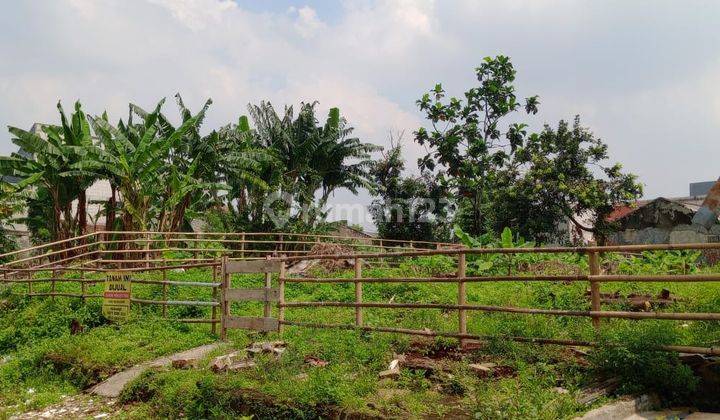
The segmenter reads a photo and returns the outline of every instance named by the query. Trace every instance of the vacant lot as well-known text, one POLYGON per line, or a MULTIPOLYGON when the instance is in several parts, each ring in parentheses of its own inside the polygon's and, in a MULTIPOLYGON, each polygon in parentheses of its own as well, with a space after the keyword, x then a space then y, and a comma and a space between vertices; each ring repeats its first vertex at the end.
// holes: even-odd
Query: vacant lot
MULTIPOLYGON (((151 371, 132 384, 122 396, 124 415, 208 417, 254 413, 260 417, 284 415, 310 417, 346 413, 370 416, 402 416, 445 415, 487 418, 569 418, 590 408, 577 400, 583 388, 607 376, 619 376, 622 383, 619 392, 660 388, 667 403, 701 401, 687 391, 698 381, 672 355, 649 350, 653 345, 666 343, 711 346, 720 343, 720 322, 602 320, 602 337, 597 337, 587 318, 469 312, 469 333, 499 337, 512 336, 560 338, 619 343, 620 347, 604 346, 587 357, 563 347, 520 344, 498 338, 475 350, 459 351, 456 340, 417 338, 393 334, 287 327, 282 337, 288 348, 280 358, 261 355, 254 358, 257 366, 237 372, 217 374, 204 367, 192 370, 168 369, 151 371), (398 354, 432 363, 426 366, 403 367, 398 377, 382 379, 378 376, 398 354), (495 363, 493 374, 481 374, 468 367, 470 363, 495 363), (661 368, 647 376, 647 364, 661 368)), ((109 325, 100 314, 100 300, 28 298, 19 295, 25 287, 4 290, 0 326, 0 410, 7 415, 46 406, 78 392, 132 364, 216 340, 207 326, 187 325, 160 320, 160 307, 134 307, 133 320, 123 325, 109 325), (76 319, 84 330, 73 335, 69 326, 76 319)), ((587 283, 508 282, 468 284, 468 303, 562 309, 588 309, 587 283)), ((638 305, 623 298, 631 294, 648 294, 653 300, 666 288, 672 302, 651 308, 662 311, 720 312, 720 291, 714 283, 608 283, 601 290, 621 297, 604 305, 604 309, 639 310, 638 305)), ((605 271, 636 274, 717 272, 714 267, 700 267, 696 253, 666 253, 604 259, 605 271)), ((363 314, 367 325, 457 332, 457 312, 434 309, 365 309, 363 314)), ((584 257, 547 255, 531 261, 469 259, 469 272, 477 275, 513 272, 523 274, 568 274, 588 268, 584 257)), ((456 284, 394 284, 364 284, 364 302, 457 302, 456 284)), ((364 269, 363 277, 401 277, 454 275, 456 262, 448 256, 407 259, 394 266, 379 264, 364 269)), ((354 301, 354 285, 350 284, 287 284, 287 301, 354 301)), ((352 308, 287 308, 286 320, 351 324, 355 318, 352 308)), ((171 286, 168 292, 172 300, 211 300, 210 290, 171 286)), ((238 349, 252 342, 278 339, 277 334, 264 335, 233 330, 229 338, 238 349)), ((170 307, 169 315, 176 318, 208 317, 208 307, 170 307)), ((208 270, 168 272, 168 280, 192 281, 209 280, 208 270)), ((161 298, 161 286, 134 285, 133 295, 142 298, 161 298)), ((233 276, 234 287, 258 287, 263 283, 260 275, 233 276)), ((330 271, 315 267, 307 275, 340 277, 353 275, 351 267, 330 271)), ((232 307, 233 314, 261 315, 261 304, 245 304, 232 307)), ((58 282, 58 290, 79 291, 79 285, 58 282)), ((102 283, 87 289, 99 293, 102 283)), ((35 285, 36 292, 49 286, 35 285)))

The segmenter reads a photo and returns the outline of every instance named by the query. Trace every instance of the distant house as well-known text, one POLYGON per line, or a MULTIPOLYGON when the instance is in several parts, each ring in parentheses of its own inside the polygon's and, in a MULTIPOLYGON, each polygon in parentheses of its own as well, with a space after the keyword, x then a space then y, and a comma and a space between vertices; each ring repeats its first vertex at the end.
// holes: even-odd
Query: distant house
MULTIPOLYGON (((651 200, 640 200, 630 205, 619 205, 605 219, 616 224, 618 231, 609 236, 608 242, 612 244, 650 244, 673 243, 695 243, 716 242, 720 241, 720 224, 716 224, 709 229, 692 223, 693 217, 704 201, 705 195, 701 195, 675 198, 658 198, 651 200)), ((696 184, 691 184, 691 192, 704 192, 700 189, 692 187, 696 184)), ((709 184, 708 189, 714 182, 701 184, 709 184)))

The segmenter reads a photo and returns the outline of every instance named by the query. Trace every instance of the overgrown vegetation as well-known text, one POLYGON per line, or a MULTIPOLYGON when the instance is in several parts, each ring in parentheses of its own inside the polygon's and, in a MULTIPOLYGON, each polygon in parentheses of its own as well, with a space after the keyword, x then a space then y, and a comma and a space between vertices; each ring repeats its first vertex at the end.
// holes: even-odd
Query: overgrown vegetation
MULTIPOLYGON (((258 417, 309 417, 345 414, 415 417, 453 415, 486 418, 571 418, 588 408, 575 400, 583 388, 604 377, 618 377, 622 384, 618 392, 661 392, 665 402, 694 402, 691 392, 698 379, 671 354, 654 350, 653 345, 667 343, 708 346, 720 339, 720 330, 714 322, 602 320, 601 346, 585 361, 563 348, 515 343, 501 338, 478 350, 459 354, 455 339, 415 339, 402 335, 288 327, 282 338, 288 349, 278 361, 261 355, 256 368, 218 375, 203 367, 199 370, 163 369, 147 373, 124 392, 122 401, 134 403, 128 410, 140 416, 221 418, 253 413, 258 417), (378 375, 397 353, 436 358, 446 367, 442 370, 404 369, 397 380, 378 380, 378 375), (498 377, 482 377, 467 368, 472 362, 492 362, 504 368, 498 377), (326 367, 313 367, 304 360, 309 356, 328 362, 326 367)), ((135 320, 119 327, 103 321, 97 300, 84 304, 78 299, 23 298, 7 295, 8 301, 1 321, 0 350, 6 361, 0 365, 0 403, 8 413, 44 406, 76 392, 128 365, 212 340, 208 326, 186 326, 158 320, 160 307, 134 307, 135 320), (72 335, 69 326, 74 318, 86 328, 81 334, 72 335)), ((480 304, 559 309, 586 309, 589 304, 584 283, 506 282, 468 284, 468 302, 480 304)), ((471 312, 468 330, 474 334, 499 337, 518 336, 547 337, 594 341, 598 339, 587 318, 471 312)), ((604 292, 657 294, 664 287, 679 299, 658 311, 718 311, 720 297, 712 285, 700 283, 604 283, 604 292)), ((455 303, 458 293, 455 284, 370 283, 364 285, 364 300, 371 301, 455 303)), ((457 312, 432 309, 394 310, 365 308, 364 319, 368 325, 457 331, 457 312)), ((542 254, 532 258, 510 261, 500 256, 488 267, 475 266, 483 274, 560 274, 588 267, 583 257, 542 254)), ((366 266, 363 273, 368 277, 451 276, 458 263, 448 256, 427 256, 399 261, 400 265, 366 266)), ((287 301, 353 301, 353 284, 299 284, 286 287, 287 301)), ((326 308, 290 308, 286 319, 309 322, 353 323, 353 309, 326 308)), ((605 258, 602 264, 617 273, 653 273, 659 253, 605 258)), ((663 263, 668 271, 717 272, 716 268, 701 267, 690 254, 667 253, 663 263)), ((209 300, 210 290, 171 285, 167 292, 170 300, 209 300)), ((259 336, 232 329, 230 339, 236 348, 243 348, 248 342, 279 338, 274 334, 259 336)), ((170 308, 171 317, 209 317, 208 307, 170 308)), ((263 311, 260 303, 233 304, 232 314, 257 316, 263 311)), ((133 292, 138 298, 160 298, 161 286, 137 284, 133 292)), ((185 272, 168 272, 169 280, 194 281, 208 273, 194 268, 185 272)), ((263 282, 259 274, 233 277, 233 287, 257 287, 263 282)), ((310 276, 353 277, 351 268, 330 272, 318 267, 310 276)), ((492 246, 519 246, 519 238, 508 231, 492 246)), ((58 282, 58 291, 78 292, 79 285, 58 282)), ((608 309, 631 310, 626 302, 605 305, 608 309)), ((99 286, 89 286, 89 293, 99 292, 99 286)), ((37 284, 36 292, 50 286, 37 284)))
POLYGON ((306 232, 325 220, 323 209, 331 194, 340 187, 356 193, 359 187, 368 187, 369 153, 379 148, 351 136, 353 130, 336 108, 332 108, 325 123, 320 126, 316 116, 316 103, 302 104, 297 115, 288 106, 280 116, 268 102, 248 106, 254 127, 247 116, 241 116, 237 124, 227 125, 204 136, 199 132, 212 101, 207 101, 199 113, 193 114, 176 95, 182 123, 175 127, 162 112, 163 100, 150 113, 131 103, 127 119, 111 125, 108 115, 88 116, 78 102, 69 119, 59 103, 60 125, 37 125, 29 131, 10 126, 13 142, 21 149, 8 157, 0 157, 0 174, 15 183, 3 185, 3 194, 24 193, 28 212, 26 220, 36 241, 63 239, 86 232, 88 225, 86 190, 96 180, 108 180, 112 191, 103 211, 108 229, 173 231, 188 230, 190 221, 207 213, 221 231, 271 231, 282 228, 306 232))

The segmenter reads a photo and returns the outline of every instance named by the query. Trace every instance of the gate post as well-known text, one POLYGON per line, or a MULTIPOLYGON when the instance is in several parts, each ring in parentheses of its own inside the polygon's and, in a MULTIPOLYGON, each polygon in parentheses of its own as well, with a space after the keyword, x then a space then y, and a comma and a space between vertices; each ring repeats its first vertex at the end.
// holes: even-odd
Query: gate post
MULTIPOLYGON (((354 261, 355 280, 355 303, 359 305, 362 301, 362 282, 357 280, 362 278, 362 260, 357 256, 354 261)), ((362 309, 360 306, 355 306, 355 323, 358 327, 362 326, 363 322, 363 318, 362 309)))
MULTIPOLYGON (((270 272, 266 272, 264 278, 264 287, 266 296, 272 286, 272 275, 270 272)), ((271 317, 271 306, 270 301, 266 299, 263 304, 263 316, 267 318, 271 317)), ((266 260, 270 260, 270 255, 266 255, 266 260)))
MULTIPOLYGON (((279 289, 278 306, 278 332, 282 334, 284 325, 283 325, 285 309, 284 305, 285 303, 285 291, 286 263, 284 259, 280 263, 279 272, 278 291, 279 289)), ((283 259, 286 255, 282 255, 283 259)))
MULTIPOLYGON (((458 306, 466 305, 467 300, 466 285, 465 281, 466 273, 466 254, 462 252, 458 254, 458 267, 457 271, 458 285, 458 306)), ((458 309, 459 321, 459 334, 467 334, 467 311, 464 309, 458 309)), ((463 346, 466 340, 464 338, 460 338, 461 347, 463 346)))
MULTIPOLYGON (((212 322, 211 327, 211 333, 216 335, 217 329, 217 323, 215 322, 217 319, 217 306, 213 306, 211 310, 211 318, 212 322)), ((214 259, 212 267, 212 282, 215 283, 217 282, 217 259, 214 259)), ((215 302, 219 301, 218 300, 218 287, 213 284, 212 291, 212 297, 215 302)))
MULTIPOLYGON (((599 282, 591 280, 590 282, 591 294, 591 311, 597 312, 601 311, 600 286, 599 282)), ((600 274, 600 268, 599 255, 596 250, 589 250, 588 253, 589 270, 592 277, 600 274)), ((592 316, 592 324, 596 331, 599 330, 600 324, 600 318, 596 316, 592 316)))
POLYGON ((227 327, 226 322, 229 315, 229 308, 228 303, 226 297, 226 292, 228 288, 228 276, 226 271, 228 259, 227 255, 222 257, 221 274, 221 340, 226 341, 227 337, 227 327))

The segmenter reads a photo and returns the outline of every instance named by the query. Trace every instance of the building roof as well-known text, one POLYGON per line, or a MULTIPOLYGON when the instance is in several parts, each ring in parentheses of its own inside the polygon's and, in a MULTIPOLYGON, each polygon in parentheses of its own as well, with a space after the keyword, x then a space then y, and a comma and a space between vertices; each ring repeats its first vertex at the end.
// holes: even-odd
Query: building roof
POLYGON ((671 227, 682 224, 690 224, 693 216, 699 206, 694 200, 670 199, 660 197, 653 200, 639 201, 628 206, 624 205, 619 206, 605 219, 620 224, 621 229, 643 229, 649 227, 671 227))

